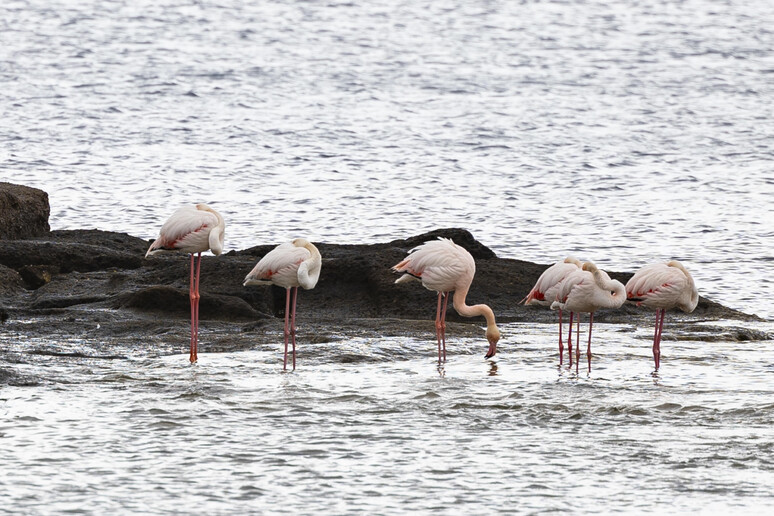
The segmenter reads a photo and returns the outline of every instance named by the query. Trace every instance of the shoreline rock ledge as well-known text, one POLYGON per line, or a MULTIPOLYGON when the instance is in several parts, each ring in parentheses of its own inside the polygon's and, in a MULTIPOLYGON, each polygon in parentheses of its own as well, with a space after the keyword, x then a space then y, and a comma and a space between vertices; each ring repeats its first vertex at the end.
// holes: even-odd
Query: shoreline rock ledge
MULTIPOLYGON (((48 230, 48 195, 39 190, 0 182, 0 319, 49 318, 40 333, 52 333, 59 324, 65 332, 67 320, 85 312, 105 314, 102 324, 136 324, 139 332, 143 323, 189 318, 187 259, 181 255, 144 256, 150 242, 130 235, 98 230, 48 230)), ((490 304, 500 323, 522 321, 555 323, 557 314, 543 307, 528 307, 519 304, 547 265, 499 257, 465 230, 451 227, 385 243, 349 245, 315 242, 323 257, 322 273, 316 289, 299 293, 299 312, 305 320, 332 321, 348 319, 383 319, 386 324, 400 325, 401 320, 431 320, 435 315, 435 294, 414 283, 396 285, 390 267, 401 260, 411 248, 441 235, 468 249, 477 261, 477 271, 467 302, 490 304)), ((276 287, 242 287, 242 280, 260 258, 278 243, 202 258, 200 320, 251 324, 255 328, 284 315, 284 290, 276 287)), ((694 314, 675 313, 672 317, 682 322, 727 319, 752 321, 760 319, 702 298, 694 314)), ((626 305, 621 310, 596 312, 594 322, 652 322, 653 312, 626 305)), ((480 326, 484 322, 460 317, 450 307, 447 320, 480 326)), ((613 278, 625 282, 632 273, 608 271, 613 278)))

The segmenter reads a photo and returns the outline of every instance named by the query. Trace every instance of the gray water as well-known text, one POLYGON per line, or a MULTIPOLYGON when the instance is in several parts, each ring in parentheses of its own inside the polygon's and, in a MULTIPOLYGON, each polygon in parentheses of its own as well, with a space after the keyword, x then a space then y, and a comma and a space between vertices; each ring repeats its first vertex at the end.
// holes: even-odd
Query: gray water
MULTIPOLYGON (((774 155, 774 4, 766 0, 655 2, 338 2, 10 1, 0 6, 0 178, 49 191, 54 229, 99 228, 153 238, 164 219, 181 203, 206 201, 227 217, 226 249, 239 249, 305 235, 316 241, 351 243, 386 241, 445 226, 463 226, 500 255, 548 264, 571 253, 611 270, 631 271, 648 262, 677 257, 691 270, 703 296, 772 320, 774 155)), ((89 358, 89 336, 40 343, 0 327, 0 370, 26 379, 0 389, 0 511, 7 513, 266 513, 531 512, 766 512, 772 508, 772 350, 769 342, 707 341, 684 335, 665 343, 662 371, 652 376, 647 327, 600 325, 594 334, 600 354, 591 375, 556 368, 552 326, 505 325, 504 350, 493 364, 480 359, 480 341, 452 340, 450 361, 438 371, 431 339, 344 339, 336 343, 307 345, 296 373, 281 374, 275 342, 257 342, 254 352, 206 354, 207 334, 198 366, 190 367, 184 357, 117 351, 118 360, 89 358), (87 357, 54 356, 32 352, 48 346, 79 350, 87 357)), ((771 332, 769 321, 752 327, 771 332)))

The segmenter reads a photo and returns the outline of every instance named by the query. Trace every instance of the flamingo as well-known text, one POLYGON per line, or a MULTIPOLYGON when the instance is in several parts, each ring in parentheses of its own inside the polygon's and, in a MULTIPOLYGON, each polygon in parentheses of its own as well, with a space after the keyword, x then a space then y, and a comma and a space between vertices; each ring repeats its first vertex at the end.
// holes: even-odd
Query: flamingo
POLYGON ((697 307, 699 295, 692 276, 679 261, 673 260, 665 263, 657 263, 644 266, 634 274, 626 284, 626 290, 627 296, 630 301, 636 302, 637 306, 644 305, 651 308, 656 308, 656 319, 653 346, 653 353, 656 371, 660 364, 660 345, 666 309, 678 308, 687 313, 691 313, 697 307))
POLYGON ((255 266, 245 278, 243 286, 273 284, 286 288, 284 336, 285 345, 283 369, 287 370, 288 341, 290 336, 292 340, 292 357, 293 371, 296 367, 296 329, 295 325, 297 293, 299 285, 306 290, 314 288, 318 281, 321 269, 321 256, 317 248, 304 238, 297 238, 290 242, 284 243, 278 246, 265 255, 255 266), (291 288, 293 298, 291 307, 291 288))
POLYGON ((214 255, 221 255, 223 248, 225 224, 224 220, 220 214, 204 204, 183 206, 173 213, 162 226, 159 236, 150 246, 144 257, 166 251, 181 251, 190 254, 190 277, 189 294, 191 309, 190 363, 196 363, 198 358, 199 298, 199 281, 201 262, 201 253, 210 249, 214 255), (194 276, 194 254, 199 254, 196 263, 196 272, 194 276))
MULTIPOLYGON (((557 290, 556 299, 551 305, 551 309, 565 309, 578 313, 578 323, 580 323, 580 313, 585 312, 589 313, 589 335, 587 353, 589 372, 591 368, 591 345, 593 318, 594 312, 600 308, 619 308, 626 300, 626 291, 624 285, 617 280, 613 280, 603 271, 597 268, 593 262, 585 262, 580 269, 570 274, 562 281, 557 290)), ((576 370, 580 359, 579 340, 579 332, 576 344, 576 370)))
MULTIPOLYGON (((564 260, 556 263, 548 268, 541 274, 536 283, 529 293, 522 301, 525 305, 536 305, 549 306, 555 297, 560 284, 568 275, 580 269, 582 265, 580 261, 573 257, 568 257, 564 260)), ((562 365, 563 353, 562 330, 562 310, 559 308, 559 351, 560 365, 562 365)), ((568 345, 570 364, 572 366, 572 343, 568 339, 568 345)), ((573 316, 573 312, 570 312, 570 328, 572 328, 573 316)))
POLYGON ((439 237, 439 240, 429 241, 411 250, 406 258, 392 268, 393 272, 405 272, 395 283, 401 283, 415 279, 420 280, 425 288, 438 292, 438 300, 435 324, 438 346, 439 362, 446 359, 445 321, 449 293, 454 291, 453 306, 459 314, 466 317, 483 316, 487 322, 486 337, 489 343, 489 348, 485 358, 490 358, 496 354, 496 346, 500 336, 492 309, 484 304, 468 306, 465 301, 475 273, 475 261, 469 252, 449 239, 439 237))

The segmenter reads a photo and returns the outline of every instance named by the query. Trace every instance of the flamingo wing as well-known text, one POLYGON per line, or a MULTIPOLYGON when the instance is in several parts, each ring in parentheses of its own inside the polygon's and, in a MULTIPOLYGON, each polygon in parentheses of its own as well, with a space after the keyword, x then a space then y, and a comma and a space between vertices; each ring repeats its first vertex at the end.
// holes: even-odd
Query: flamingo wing
POLYGON ((219 224, 217 216, 208 211, 201 210, 193 205, 187 205, 176 210, 162 226, 159 236, 150 247, 145 256, 164 250, 179 250, 192 253, 205 251, 210 248, 209 243, 209 234, 211 229, 219 224))
POLYGON ((393 267, 396 272, 405 272, 416 278, 421 279, 424 286, 429 289, 441 292, 445 292, 455 290, 458 280, 462 277, 468 276, 472 279, 475 272, 475 263, 472 257, 465 249, 448 239, 439 238, 438 240, 429 241, 411 250, 405 260, 393 267))
POLYGON ((668 266, 665 262, 645 266, 635 273, 626 285, 627 298, 650 307, 661 308, 671 308, 678 303, 683 291, 688 285, 688 279, 680 269, 668 266))
POLYGON ((278 246, 261 258, 245 279, 245 284, 265 284, 272 283, 284 287, 298 286, 298 271, 299 265, 311 256, 310 251, 303 247, 296 247, 291 241, 278 246))
POLYGON ((545 270, 538 279, 535 285, 525 299, 525 304, 529 304, 541 302, 550 302, 553 298, 548 294, 553 293, 555 298, 555 289, 568 275, 580 268, 574 263, 568 263, 563 261, 555 264, 545 270))

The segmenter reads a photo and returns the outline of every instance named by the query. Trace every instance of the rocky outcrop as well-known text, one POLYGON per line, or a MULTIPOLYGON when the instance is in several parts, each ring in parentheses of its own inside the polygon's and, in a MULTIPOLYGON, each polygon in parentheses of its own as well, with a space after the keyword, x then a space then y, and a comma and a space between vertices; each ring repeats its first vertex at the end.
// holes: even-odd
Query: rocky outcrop
MULTIPOLYGON (((81 229, 77 231, 55 231, 37 239, 6 241, 0 247, 0 305, 18 314, 48 313, 64 310, 108 309, 157 317, 186 319, 191 315, 188 295, 189 261, 186 255, 164 254, 143 258, 149 242, 126 234, 81 229)), ((526 321, 553 322, 557 315, 543 307, 529 307, 519 304, 547 265, 500 258, 465 230, 452 228, 385 243, 354 245, 316 243, 323 257, 322 272, 316 289, 299 292, 298 307, 304 317, 331 320, 379 318, 386 319, 432 319, 435 314, 436 295, 417 282, 395 284, 396 275, 389 269, 404 258, 409 250, 425 241, 442 236, 453 240, 469 250, 476 258, 477 272, 468 296, 468 304, 487 303, 495 310, 499 322, 526 321)), ((269 286, 242 286, 243 279, 260 258, 273 248, 273 243, 217 256, 204 256, 201 271, 200 320, 243 321, 282 317, 285 305, 283 288, 269 286)), ((694 314, 675 317, 748 319, 753 318, 702 298, 694 314)), ((620 310, 597 312, 595 321, 624 322, 636 317, 651 318, 650 311, 626 305, 620 310)), ((447 320, 480 324, 483 322, 461 317, 450 307, 447 320)), ((611 272, 612 277, 625 282, 632 274, 611 272)))
POLYGON ((46 235, 50 229, 48 221, 50 210, 47 193, 41 190, 15 184, 0 182, 0 240, 25 239, 46 235))

